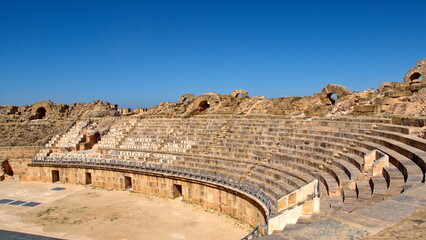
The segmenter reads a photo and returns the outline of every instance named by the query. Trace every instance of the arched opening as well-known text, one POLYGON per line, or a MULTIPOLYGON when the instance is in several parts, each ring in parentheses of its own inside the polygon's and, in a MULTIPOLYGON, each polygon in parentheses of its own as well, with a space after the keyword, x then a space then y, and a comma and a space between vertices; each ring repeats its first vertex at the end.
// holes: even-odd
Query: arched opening
POLYGON ((10 165, 8 160, 4 160, 1 164, 1 166, 0 166, 3 171, 4 174, 0 176, 0 181, 3 181, 5 179, 5 175, 12 176, 14 175, 14 173, 11 166, 10 165))
POLYGON ((45 117, 46 113, 46 109, 43 107, 41 107, 37 109, 36 113, 37 119, 41 119, 45 117))
POLYGON ((202 111, 203 111, 210 107, 210 105, 208 101, 206 100, 202 101, 199 103, 199 110, 202 111))
POLYGON ((422 79, 422 75, 418 72, 415 72, 410 76, 410 80, 422 79))
POLYGON ((331 93, 327 95, 327 97, 330 101, 332 106, 333 105, 337 102, 337 101, 339 98, 339 96, 338 95, 334 93, 331 93))
POLYGON ((46 109, 43 107, 39 107, 36 111, 35 115, 30 118, 30 120, 39 119, 43 119, 46 115, 46 109))
POLYGON ((235 98, 248 98, 249 96, 248 92, 244 90, 240 89, 233 91, 231 94, 232 97, 235 98))
POLYGON ((186 104, 190 102, 192 102, 192 100, 196 97, 192 94, 185 94, 181 96, 179 100, 179 103, 182 104, 186 104))

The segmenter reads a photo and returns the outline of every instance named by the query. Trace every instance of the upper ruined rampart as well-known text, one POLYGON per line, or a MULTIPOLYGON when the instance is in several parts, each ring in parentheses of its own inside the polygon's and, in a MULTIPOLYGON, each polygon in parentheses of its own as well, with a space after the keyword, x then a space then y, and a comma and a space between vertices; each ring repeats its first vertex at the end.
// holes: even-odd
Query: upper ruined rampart
POLYGON ((32 105, 20 106, 0 106, 0 123, 11 122, 27 122, 37 120, 79 120, 91 118, 110 116, 122 116, 133 115, 191 117, 195 115, 218 114, 245 115, 276 115, 308 117, 318 116, 325 117, 348 116, 373 116, 386 117, 394 115, 416 116, 426 114, 426 83, 423 77, 426 73, 426 59, 418 60, 418 64, 406 73, 402 82, 383 82, 376 90, 372 89, 360 92, 353 92, 345 86, 330 84, 326 86, 319 92, 307 97, 284 97, 280 98, 250 97, 247 91, 240 89, 236 90, 229 94, 221 94, 212 92, 196 96, 192 94, 183 94, 177 102, 164 102, 150 109, 137 108, 132 112, 129 108, 118 109, 116 105, 100 101, 95 101, 91 103, 57 104, 50 101, 42 101, 32 105))

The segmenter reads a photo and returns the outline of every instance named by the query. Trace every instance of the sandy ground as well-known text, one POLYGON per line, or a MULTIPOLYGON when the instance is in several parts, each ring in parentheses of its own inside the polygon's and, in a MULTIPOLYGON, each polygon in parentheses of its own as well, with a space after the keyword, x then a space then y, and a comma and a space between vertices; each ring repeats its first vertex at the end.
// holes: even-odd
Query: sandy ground
POLYGON ((41 202, 42 204, 35 207, 29 207, 0 204, 0 229, 16 231, 68 239, 141 239, 145 240, 164 239, 194 239, 198 240, 207 239, 222 239, 227 240, 240 239, 251 231, 251 227, 237 220, 225 215, 198 205, 188 203, 175 199, 162 198, 124 191, 95 188, 86 186, 72 185, 31 183, 23 183, 11 181, 2 181, 0 185, 0 199, 9 199, 25 201, 41 202), (53 187, 63 187, 67 189, 60 191, 52 191, 53 187))

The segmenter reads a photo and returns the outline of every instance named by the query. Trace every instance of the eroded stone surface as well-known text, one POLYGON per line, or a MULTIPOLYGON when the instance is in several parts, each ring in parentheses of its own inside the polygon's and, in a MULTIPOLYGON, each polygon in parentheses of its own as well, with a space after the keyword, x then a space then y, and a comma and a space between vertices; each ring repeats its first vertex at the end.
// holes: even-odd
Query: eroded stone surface
POLYGON ((247 91, 240 89, 234 91, 229 94, 223 94, 212 92, 196 96, 190 93, 182 95, 177 102, 164 102, 150 109, 137 108, 133 113, 129 108, 118 109, 118 106, 107 102, 95 101, 91 103, 57 104, 50 101, 42 101, 28 106, 0 106, 0 122, 24 122, 42 119, 51 120, 72 120, 121 115, 124 116, 137 114, 145 116, 160 115, 188 117, 203 114, 230 114, 247 115, 266 114, 292 116, 326 116, 331 117, 352 115, 357 116, 380 116, 401 115, 412 116, 426 114, 426 83, 423 77, 425 73, 425 59, 419 61, 417 66, 407 72, 403 82, 385 82, 376 89, 371 89, 360 92, 353 92, 343 85, 330 84, 324 87, 321 92, 305 97, 284 97, 278 98, 250 97, 247 91))

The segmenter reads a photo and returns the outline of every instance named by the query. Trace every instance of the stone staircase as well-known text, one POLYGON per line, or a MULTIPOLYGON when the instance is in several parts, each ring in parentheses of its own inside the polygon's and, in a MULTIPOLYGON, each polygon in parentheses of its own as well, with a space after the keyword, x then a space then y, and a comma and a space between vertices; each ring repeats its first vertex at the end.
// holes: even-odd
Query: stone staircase
POLYGON ((323 240, 334 239, 338 240, 343 239, 362 239, 365 237, 373 235, 386 228, 393 226, 404 218, 410 216, 415 210, 425 207, 426 197, 426 186, 423 184, 417 184, 409 190, 400 195, 396 196, 384 201, 377 202, 373 204, 346 214, 329 216, 324 216, 322 213, 318 214, 314 214, 309 217, 302 216, 296 224, 289 224, 283 231, 275 232, 272 235, 259 238, 261 240, 306 240, 315 239, 323 240))
POLYGON ((51 148, 70 148, 75 150, 78 143, 82 140, 83 136, 81 133, 82 129, 86 127, 90 124, 90 121, 86 120, 88 121, 81 121, 75 122, 67 132, 61 135, 55 135, 46 145, 46 147, 51 148))

